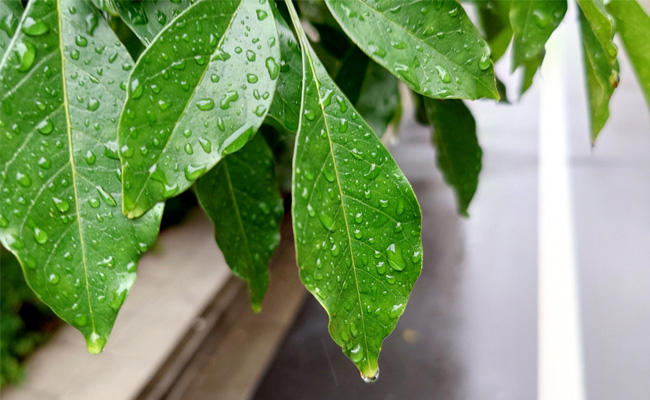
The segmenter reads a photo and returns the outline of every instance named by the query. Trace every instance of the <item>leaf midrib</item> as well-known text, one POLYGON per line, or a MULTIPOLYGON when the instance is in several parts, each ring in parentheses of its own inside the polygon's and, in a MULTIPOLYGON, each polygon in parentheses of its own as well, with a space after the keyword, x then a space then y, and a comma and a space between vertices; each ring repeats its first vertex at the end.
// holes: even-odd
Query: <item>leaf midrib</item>
POLYGON ((67 138, 68 136, 69 156, 73 187, 75 199, 75 207, 77 216, 76 220, 78 226, 80 242, 80 247, 82 258, 82 263, 84 271, 85 285, 87 295, 91 325, 93 333, 97 335, 95 324, 95 319, 91 300, 89 279, 88 278, 88 269, 86 257, 86 248, 81 220, 82 216, 80 210, 79 199, 80 201, 77 183, 77 176, 75 164, 72 137, 72 129, 68 99, 65 63, 66 63, 63 40, 63 29, 62 25, 63 15, 61 11, 61 0, 56 0, 58 19, 58 28, 59 50, 61 57, 61 64, 62 86, 63 93, 62 100, 65 110, 67 138))
MULTIPOLYGON (((361 298, 358 278, 349 224, 347 217, 345 202, 344 200, 345 196, 342 190, 339 175, 337 163, 334 154, 330 128, 327 122, 326 114, 321 97, 320 83, 316 76, 316 69, 310 54, 308 45, 301 32, 301 38, 303 42, 303 56, 306 56, 312 72, 312 78, 317 88, 318 102, 320 108, 323 116, 323 121, 326 129, 332 162, 334 167, 337 184, 341 198, 341 206, 345 224, 346 232, 352 265, 351 268, 354 273, 354 278, 360 313, 361 323, 363 331, 365 358, 367 367, 371 369, 365 322, 364 317, 363 304, 361 298)), ((303 77, 303 93, 306 93, 306 85, 303 77)), ((303 102, 304 105, 304 97, 303 102)))
MULTIPOLYGON (((196 94, 197 89, 205 77, 211 63, 207 62, 203 72, 202 72, 197 84, 188 98, 188 100, 179 116, 173 125, 175 127, 183 116, 184 116, 189 106, 196 94)), ((214 49, 213 53, 220 49, 234 21, 238 15, 242 6, 246 0, 240 0, 240 1, 231 18, 223 34, 214 49)), ((147 177, 133 203, 134 207, 128 211, 133 211, 136 207, 147 185, 151 178, 152 174, 148 171, 147 177)), ((172 137, 176 131, 176 129, 174 129, 167 139, 165 145, 161 150, 156 160, 152 165, 157 165, 165 151, 168 147, 172 137)), ((186 13, 189 13, 193 8, 193 4, 176 17, 175 20, 186 13)), ((160 31, 159 35, 154 38, 155 41, 167 29, 165 28, 160 31)), ((202 3, 198 0, 195 5, 202 3)), ((123 174, 123 181, 127 175, 123 174)), ((124 105, 124 109, 127 103, 125 100, 124 105)), ((146 48, 150 49, 151 47, 146 48)))
MULTIPOLYGON (((374 8, 367 3, 363 0, 356 0, 361 3, 371 10, 380 15, 387 21, 389 21, 392 25, 397 26, 401 30, 406 33, 417 41, 425 44, 437 54, 446 60, 451 64, 457 66, 464 71, 470 76, 477 82, 479 83, 491 93, 494 94, 496 93, 481 79, 470 71, 463 65, 457 63, 444 54, 427 42, 418 38, 415 34, 400 24, 394 21, 387 16, 382 12, 374 8)), ((329 4, 329 1, 325 2, 329 4)))

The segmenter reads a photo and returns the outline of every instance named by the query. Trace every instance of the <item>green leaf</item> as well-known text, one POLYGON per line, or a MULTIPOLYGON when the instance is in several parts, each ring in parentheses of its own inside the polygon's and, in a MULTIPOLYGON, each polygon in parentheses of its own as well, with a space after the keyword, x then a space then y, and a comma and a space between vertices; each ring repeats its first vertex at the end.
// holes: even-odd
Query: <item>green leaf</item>
POLYGON ((191 5, 196 0, 179 0, 175 1, 165 0, 154 1, 148 0, 143 1, 119 0, 114 5, 117 12, 125 23, 129 26, 142 42, 147 46, 151 43, 156 35, 174 18, 191 5))
POLYGON ((520 96, 524 94, 533 84, 534 78, 537 72, 541 66, 546 53, 544 50, 534 57, 530 59, 525 61, 522 65, 523 72, 522 77, 522 81, 520 89, 520 96))
POLYGON ((638 78, 648 103, 650 106, 650 18, 643 8, 635 0, 612 0, 607 5, 607 9, 615 19, 618 32, 638 78))
POLYGON ((194 4, 182 13, 160 33, 139 59, 129 79, 129 92, 120 121, 119 132, 120 155, 123 167, 123 212, 131 218, 138 217, 155 204, 186 190, 193 182, 210 169, 225 155, 240 149, 255 133, 263 121, 271 104, 280 68, 280 55, 276 26, 269 3, 240 0, 215 1, 203 0, 194 4))
POLYGON ((0 60, 3 57, 8 47, 10 42, 16 31, 23 9, 20 0, 3 0, 0 4, 0 60))
POLYGON ((33 0, 28 5, 9 50, 0 62, 2 149, 0 153, 0 190, 3 200, 0 204, 0 239, 20 260, 28 283, 41 299, 63 319, 78 328, 84 334, 90 353, 100 352, 106 342, 118 312, 136 276, 136 262, 158 234, 162 204, 136 221, 130 221, 120 213, 118 206, 121 200, 120 165, 117 155, 117 119, 125 97, 124 86, 132 60, 99 13, 88 2, 81 0, 65 0, 51 1, 33 0))
POLYGON ((593 144, 609 117, 609 102, 614 90, 618 84, 619 78, 618 73, 619 69, 616 57, 617 50, 612 42, 613 34, 613 23, 602 6, 602 1, 581 1, 582 10, 579 14, 587 88, 589 97, 589 105, 591 121, 591 140, 593 144), (596 7, 595 2, 600 2, 602 7, 596 7), (587 13, 592 16, 587 18, 587 13))
POLYGON ((288 132, 296 133, 298 129, 300 106, 301 87, 302 77, 302 63, 301 52, 293 32, 289 27, 284 19, 280 14, 275 6, 273 9, 277 25, 278 35, 280 43, 281 63, 280 72, 275 94, 266 120, 276 127, 283 129, 288 132))
POLYGON ((299 32, 303 55, 303 86, 300 128, 296 138, 292 199, 292 212, 298 263, 302 281, 329 314, 329 331, 332 337, 359 369, 366 379, 373 379, 379 371, 377 362, 383 339, 391 333, 403 311, 422 266, 421 220, 420 210, 412 188, 390 154, 329 76, 311 48, 304 34, 293 6, 289 3, 295 29, 299 32))
POLYGON ((437 162, 446 182, 454 189, 457 200, 459 213, 464 216, 468 216, 467 210, 478 186, 478 180, 481 167, 482 152, 477 139, 475 121, 470 111, 461 100, 438 100, 425 98, 424 102, 428 117, 433 127, 433 143, 436 149, 437 162))
POLYGON ((387 71, 369 58, 357 48, 353 48, 343 60, 335 81, 339 87, 354 106, 366 123, 381 137, 385 132, 388 126, 399 113, 400 97, 397 79, 387 71))
POLYGON ((91 0, 92 4, 100 10, 101 10, 112 16, 116 16, 119 14, 117 8, 119 3, 124 2, 130 2, 130 0, 97 0, 91 0), (119 2, 116 5, 116 1, 119 2))
POLYGON ((196 191, 200 204, 214 223, 216 240, 229 266, 234 274, 248 282, 251 301, 253 308, 257 313, 261 308, 261 303, 268 286, 269 275, 268 264, 279 243, 280 238, 279 225, 283 212, 283 202, 278 190, 272 153, 262 136, 258 133, 240 150, 227 156, 210 171, 196 182, 196 191))
POLYGON ((567 4, 566 0, 512 0, 510 10, 510 19, 514 37, 513 42, 513 61, 512 70, 514 71, 517 67, 537 58, 544 50, 546 42, 562 20, 567 10, 567 4))
POLYGON ((438 98, 460 98, 475 99, 484 97, 499 99, 488 45, 481 37, 461 6, 455 1, 405 0, 325 0, 331 12, 348 35, 367 55, 403 81, 413 90, 426 96, 438 98))
POLYGON ((513 36, 513 32, 509 20, 510 0, 477 0, 476 3, 478 7, 480 24, 485 35, 487 41, 491 50, 491 58, 496 63, 503 55, 507 49, 513 36))

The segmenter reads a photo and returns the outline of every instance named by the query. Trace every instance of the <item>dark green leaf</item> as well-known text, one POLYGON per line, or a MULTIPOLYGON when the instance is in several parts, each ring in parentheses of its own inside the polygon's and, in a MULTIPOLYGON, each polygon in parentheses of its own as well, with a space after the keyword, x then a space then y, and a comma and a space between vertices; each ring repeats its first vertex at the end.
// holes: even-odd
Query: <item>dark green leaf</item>
POLYGON ((428 117, 433 127, 433 142, 436 149, 437 162, 446 182, 454 189, 457 200, 459 213, 464 216, 468 216, 467 210, 478 186, 478 180, 481 167, 482 152, 477 139, 475 122, 470 111, 461 100, 438 100, 425 98, 424 102, 428 117))
POLYGON ((399 112, 400 96, 397 79, 383 68, 370 59, 358 48, 354 48, 343 60, 335 81, 367 124, 381 137, 385 132, 388 126, 399 112))
POLYGON ((607 5, 607 9, 615 19, 617 30, 622 40, 628 55, 634 68, 648 103, 650 106, 650 18, 643 8, 635 0, 612 0, 607 5))
POLYGON ((268 264, 278 245, 280 237, 279 222, 283 213, 283 203, 277 185, 272 153, 262 136, 257 134, 240 150, 227 156, 210 171, 196 182, 196 191, 200 204, 214 223, 216 240, 229 266, 234 274, 248 282, 251 301, 254 311, 261 310, 261 303, 268 286, 268 264))
POLYGON ((14 35, 18 26, 23 10, 20 0, 3 0, 0 4, 0 60, 3 57, 10 43, 11 39, 14 35))
POLYGON ((123 0, 118 0, 115 5, 117 12, 123 20, 133 31, 145 45, 149 45, 157 34, 174 18, 191 5, 196 0, 179 0, 175 1, 165 0, 154 1, 148 0, 141 1, 123 0))
POLYGON ((512 38, 513 34, 509 18, 510 0, 477 0, 476 3, 478 5, 480 24, 485 35, 487 41, 491 50, 491 59, 495 62, 500 59, 505 52, 512 38))
POLYGON ((119 15, 118 14, 117 6, 116 2, 121 3, 131 2, 131 0, 90 0, 98 9, 103 11, 110 15, 115 16, 119 15))
MULTIPOLYGON (((329 313, 329 333, 367 379, 373 379, 378 371, 377 361, 383 339, 391 333, 403 311, 422 266, 421 215, 413 190, 387 150, 329 76, 309 45, 304 33, 300 33, 300 41, 303 51, 303 86, 300 129, 297 135, 294 162, 292 214, 300 275, 304 284, 329 313)), ((295 30, 302 32, 295 10, 290 4, 295 30)))
POLYGON ((193 182, 210 169, 225 155, 241 148, 259 128, 270 107, 280 69, 280 53, 275 22, 268 1, 254 2, 243 0, 199 1, 184 11, 160 33, 139 59, 129 81, 129 93, 120 121, 119 140, 123 169, 123 212, 131 218, 139 216, 154 205, 187 189, 193 182))
POLYGON ((512 67, 513 71, 519 66, 537 58, 544 50, 546 42, 562 20, 567 10, 567 4, 566 0, 512 0, 510 8, 510 19, 514 37, 513 42, 513 63, 512 67))
POLYGON ((591 120, 591 139, 593 144, 609 117, 609 102, 614 90, 618 84, 618 63, 616 57, 617 50, 612 42, 613 34, 613 22, 606 13, 602 4, 602 0, 580 1, 582 9, 579 13, 587 87, 591 120), (600 3, 600 7, 596 7, 595 3, 600 3), (587 13, 592 16, 587 18, 587 13))
POLYGON ((140 255, 154 240, 158 231, 162 204, 136 221, 129 221, 120 212, 118 206, 121 201, 120 164, 117 155, 117 119, 125 98, 124 85, 133 62, 99 13, 88 2, 81 0, 34 1, 29 3, 10 49, 0 63, 2 149, 0 156, 2 202, 0 206, 0 240, 19 258, 29 285, 60 317, 78 328, 86 338, 89 351, 95 353, 101 351, 111 330, 118 311, 135 279, 136 263, 140 255))
POLYGON ((455 1, 405 0, 326 0, 331 12, 351 39, 370 57, 403 81, 415 91, 426 96, 440 98, 460 98, 475 99, 483 97, 498 99, 489 48, 469 19, 460 4, 455 1))
POLYGON ((293 32, 289 27, 284 19, 275 6, 274 11, 280 43, 281 63, 280 72, 275 94, 268 114, 267 119, 273 125, 292 133, 297 132, 299 120, 301 87, 302 77, 302 65, 301 52, 293 32))

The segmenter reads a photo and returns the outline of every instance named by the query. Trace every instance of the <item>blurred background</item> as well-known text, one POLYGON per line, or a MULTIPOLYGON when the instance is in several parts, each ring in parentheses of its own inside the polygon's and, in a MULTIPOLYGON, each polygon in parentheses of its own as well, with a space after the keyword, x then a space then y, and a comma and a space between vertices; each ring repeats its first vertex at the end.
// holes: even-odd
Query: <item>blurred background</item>
POLYGON ((646 400, 650 398, 650 131, 647 105, 624 53, 620 52, 621 83, 611 99, 611 117, 594 148, 590 145, 582 59, 575 14, 571 10, 547 45, 548 54, 532 88, 518 99, 519 75, 510 76, 508 63, 498 64, 497 73, 505 82, 512 105, 477 100, 471 104, 484 154, 480 185, 467 220, 458 216, 453 195, 437 170, 429 130, 416 122, 411 98, 403 96, 404 110, 399 129, 384 139, 412 184, 423 210, 424 267, 405 313, 393 334, 384 342, 378 382, 366 385, 327 333, 327 315, 298 282, 289 221, 285 217, 283 241, 271 268, 271 283, 262 314, 251 314, 244 285, 232 278, 213 239, 211 223, 196 208, 191 192, 169 202, 159 243, 140 263, 138 279, 119 317, 105 352, 99 356, 87 355, 81 334, 62 324, 27 289, 17 262, 3 249, 1 274, 0 365, 3 400, 45 399, 433 399, 502 400, 541 399, 646 400))

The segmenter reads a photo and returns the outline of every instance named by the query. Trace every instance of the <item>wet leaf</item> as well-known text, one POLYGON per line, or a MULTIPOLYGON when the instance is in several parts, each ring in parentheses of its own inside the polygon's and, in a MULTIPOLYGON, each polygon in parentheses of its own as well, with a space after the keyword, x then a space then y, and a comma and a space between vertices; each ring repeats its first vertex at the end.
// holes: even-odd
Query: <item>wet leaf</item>
POLYGON ((616 22, 616 28, 632 64, 648 103, 650 106, 650 18, 643 8, 635 0, 612 0, 607 5, 607 10, 614 18, 616 22))
POLYGON ((425 98, 424 102, 428 118, 433 128, 433 143, 436 149, 437 164, 442 172, 445 180, 454 190, 456 195, 459 214, 468 217, 468 208, 477 188, 479 175, 482 164, 482 152, 477 139, 475 121, 470 111, 461 100, 438 100, 425 98))
POLYGON ((413 90, 426 96, 438 98, 498 98, 489 48, 467 16, 461 5, 455 1, 405 0, 325 0, 331 12, 351 39, 370 57, 408 85, 413 90))
POLYGON ((303 86, 300 128, 296 138, 293 181, 292 211, 298 263, 302 282, 323 306, 329 315, 329 330, 332 337, 359 369, 366 379, 372 380, 378 373, 378 358, 383 339, 391 333, 403 311, 422 266, 421 215, 413 190, 387 150, 328 75, 301 30, 296 12, 289 2, 295 29, 299 32, 303 55, 303 86))
POLYGON ((114 5, 117 13, 122 19, 133 31, 143 43, 148 46, 162 29, 184 10, 190 6, 195 0, 181 0, 173 1, 167 0, 153 1, 149 0, 141 1, 128 1, 118 0, 114 5))
POLYGON ((476 0, 475 2, 478 7, 480 24, 485 36, 491 50, 491 58, 495 63, 503 56, 511 41, 513 34, 512 28, 509 20, 510 0, 476 0))
POLYGON ((336 83, 343 91, 367 124, 381 137, 385 132, 389 124, 400 117, 400 95, 398 87, 398 80, 390 73, 369 58, 357 48, 353 48, 343 60, 336 78, 336 83))
POLYGON ((18 26, 23 10, 20 0, 3 0, 0 4, 0 59, 2 59, 10 43, 11 39, 14 35, 18 26))
POLYGON ((541 66, 546 53, 545 50, 534 57, 530 59, 525 61, 521 66, 523 70, 520 91, 520 96, 524 94, 532 85, 534 81, 534 77, 541 66))
POLYGON ((300 106, 300 101, 302 77, 302 65, 301 52, 293 32, 289 27, 284 19, 280 14, 276 7, 273 8, 277 25, 278 35, 280 43, 281 63, 279 76, 275 94, 268 114, 267 119, 271 124, 288 132, 296 133, 298 129, 300 106))
POLYGON ((209 170, 225 155, 241 148, 259 128, 270 107, 280 69, 280 54, 276 28, 269 3, 265 0, 258 2, 239 0, 222 1, 199 1, 187 9, 162 31, 140 57, 130 77, 126 104, 120 120, 119 137, 120 155, 123 167, 123 212, 131 218, 137 217, 157 203, 184 191, 197 179, 209 170))
POLYGON ((521 65, 527 64, 526 68, 532 68, 536 70, 530 63, 537 59, 541 61, 540 55, 544 52, 545 44, 553 32, 561 22, 567 10, 567 4, 566 0, 512 0, 510 8, 510 20, 514 36, 513 43, 513 60, 512 69, 513 71, 521 65))
POLYGON ((269 262, 278 245, 280 239, 279 224, 283 214, 283 202, 278 190, 272 154, 262 135, 257 134, 240 150, 227 156, 196 183, 196 191, 200 204, 214 223, 216 240, 229 266, 234 274, 248 282, 251 301, 253 308, 257 313, 261 308, 261 303, 268 286, 269 275, 268 270, 269 262))
POLYGON ((0 192, 3 200, 0 204, 0 241, 19 258, 30 287, 63 319, 78 328, 84 334, 90 353, 100 352, 106 343, 119 309, 136 277, 137 261, 158 234, 162 204, 136 221, 128 221, 117 207, 121 201, 120 164, 117 154, 117 119, 125 97, 124 85, 133 61, 98 12, 84 0, 59 0, 55 1, 31 1, 25 11, 10 49, 0 63, 0 84, 2 95, 0 122, 2 137, 0 192))
POLYGON ((614 90, 618 85, 619 77, 618 73, 619 69, 617 58, 617 49, 613 43, 614 27, 612 18, 608 15, 601 0, 584 0, 579 2, 581 9, 579 16, 588 96, 591 121, 591 139, 593 144, 609 117, 609 102, 614 90))

